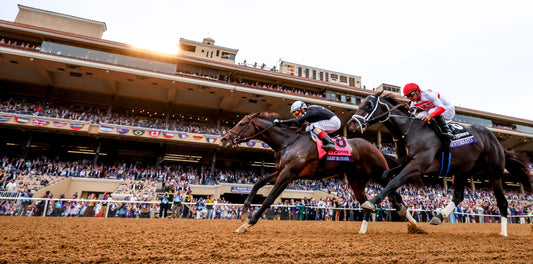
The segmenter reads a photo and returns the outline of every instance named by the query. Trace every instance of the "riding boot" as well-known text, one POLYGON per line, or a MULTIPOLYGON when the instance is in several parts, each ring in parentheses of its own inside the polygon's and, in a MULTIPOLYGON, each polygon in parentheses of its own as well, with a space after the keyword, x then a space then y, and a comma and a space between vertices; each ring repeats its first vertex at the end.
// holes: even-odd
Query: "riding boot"
POLYGON ((329 136, 330 135, 325 134, 321 139, 323 144, 322 147, 325 151, 335 150, 335 146, 333 141, 332 140, 329 136))
POLYGON ((433 118, 436 122, 436 127, 440 134, 439 138, 440 137, 443 144, 443 149, 445 152, 449 152, 449 148, 451 141, 454 137, 454 136, 451 132, 451 130, 446 122, 442 116, 437 116, 433 118))

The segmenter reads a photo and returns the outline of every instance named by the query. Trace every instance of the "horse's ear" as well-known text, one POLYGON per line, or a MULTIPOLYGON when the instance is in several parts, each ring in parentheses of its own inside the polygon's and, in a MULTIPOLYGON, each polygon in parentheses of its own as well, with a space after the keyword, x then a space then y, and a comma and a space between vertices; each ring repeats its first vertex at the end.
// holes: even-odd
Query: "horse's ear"
POLYGON ((380 96, 383 94, 384 90, 379 91, 376 95, 377 96, 379 97, 380 96))

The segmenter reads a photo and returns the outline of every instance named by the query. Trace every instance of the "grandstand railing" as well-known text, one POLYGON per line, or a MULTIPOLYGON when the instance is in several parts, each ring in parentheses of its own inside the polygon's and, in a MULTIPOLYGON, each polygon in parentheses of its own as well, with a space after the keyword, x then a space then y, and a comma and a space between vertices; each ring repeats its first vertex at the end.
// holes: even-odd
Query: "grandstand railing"
MULTIPOLYGON (((14 200, 17 208, 12 215, 20 215, 22 200, 32 200, 31 205, 34 205, 38 202, 45 202, 44 211, 38 215, 34 215, 36 206, 28 206, 28 212, 26 216, 30 216, 53 217, 54 203, 58 201, 65 202, 88 203, 94 204, 99 203, 106 205, 105 212, 99 216, 105 218, 111 217, 126 218, 141 218, 138 213, 132 217, 124 217, 120 216, 115 213, 111 216, 110 208, 112 204, 119 206, 125 204, 148 204, 150 207, 150 211, 146 218, 158 218, 160 201, 139 201, 117 200, 64 199, 62 198, 35 198, 13 197, 1 197, 0 202, 5 201, 14 200)), ((338 207, 316 206, 302 206, 277 204, 271 206, 262 219, 283 220, 280 216, 280 209, 284 208, 288 208, 289 216, 288 220, 326 220, 325 217, 311 219, 303 218, 305 219, 293 218, 294 215, 298 216, 303 209, 304 215, 308 214, 309 210, 314 210, 315 214, 320 214, 323 216, 328 213, 334 220, 336 212, 342 212, 344 216, 338 221, 355 221, 353 216, 348 217, 351 211, 362 215, 363 209, 359 208, 338 207)), ((499 223, 501 216, 475 213, 464 213, 452 212, 456 220, 450 223, 459 223, 458 219, 463 221, 460 223, 483 223, 483 219, 488 219, 488 223, 499 223)), ((221 218, 226 219, 239 219, 243 204, 217 203, 205 203, 206 206, 213 205, 213 216, 215 215, 214 211, 218 207, 231 208, 233 213, 221 218)), ((181 203, 183 207, 188 206, 190 214, 184 218, 188 218, 205 219, 206 213, 206 208, 199 210, 196 207, 196 203, 188 202, 181 203)), ((533 223, 533 211, 527 215, 508 215, 509 223, 515 223, 520 224, 533 223)), ((425 214, 426 223, 436 212, 432 210, 407 209, 411 214, 417 216, 425 214)), ((372 213, 372 221, 385 221, 387 216, 383 215, 378 219, 377 210, 372 213)), ((75 217, 83 217, 83 215, 65 215, 63 211, 60 217, 70 216, 75 217)), ((383 208, 381 212, 396 212, 393 209, 383 208)), ((251 209, 261 206, 261 204, 252 204, 251 209)), ((171 216, 172 208, 168 208, 168 213, 167 218, 171 216)), ((421 216, 417 221, 422 222, 421 216)), ((168 204, 172 207, 172 202, 168 204)), ((96 217, 96 211, 94 216, 88 217, 96 217)))

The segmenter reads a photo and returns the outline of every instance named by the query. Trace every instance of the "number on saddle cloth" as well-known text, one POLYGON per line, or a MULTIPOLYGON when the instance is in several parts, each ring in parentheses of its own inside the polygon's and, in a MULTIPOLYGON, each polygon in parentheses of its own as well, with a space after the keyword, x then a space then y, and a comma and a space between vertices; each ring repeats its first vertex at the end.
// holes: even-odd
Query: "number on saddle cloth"
POLYGON ((337 136, 331 139, 335 144, 335 150, 330 151, 326 153, 326 152, 322 147, 322 140, 320 140, 317 134, 311 131, 311 137, 313 141, 317 144, 318 157, 321 161, 324 156, 327 156, 327 160, 336 161, 351 161, 351 148, 347 141, 345 137, 337 136))

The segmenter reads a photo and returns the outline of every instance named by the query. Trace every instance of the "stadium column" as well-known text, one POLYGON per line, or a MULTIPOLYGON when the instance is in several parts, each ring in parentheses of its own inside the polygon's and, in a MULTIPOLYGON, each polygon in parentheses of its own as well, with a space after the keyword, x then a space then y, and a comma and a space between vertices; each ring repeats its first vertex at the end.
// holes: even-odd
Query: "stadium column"
POLYGON ((98 161, 99 154, 101 149, 101 141, 102 140, 98 139, 98 145, 94 155, 93 164, 96 165, 98 161))
POLYGON ((112 94, 110 101, 108 110, 107 111, 107 116, 111 116, 112 110, 115 100, 116 94, 112 94))
POLYGON ((32 135, 30 131, 28 139, 27 144, 26 144, 22 154, 21 159, 25 160, 30 150, 31 146, 32 139, 32 135))
POLYGON ((213 154, 212 162, 211 167, 211 171, 213 172, 215 171, 216 157, 217 153, 217 149, 214 149, 213 154))

